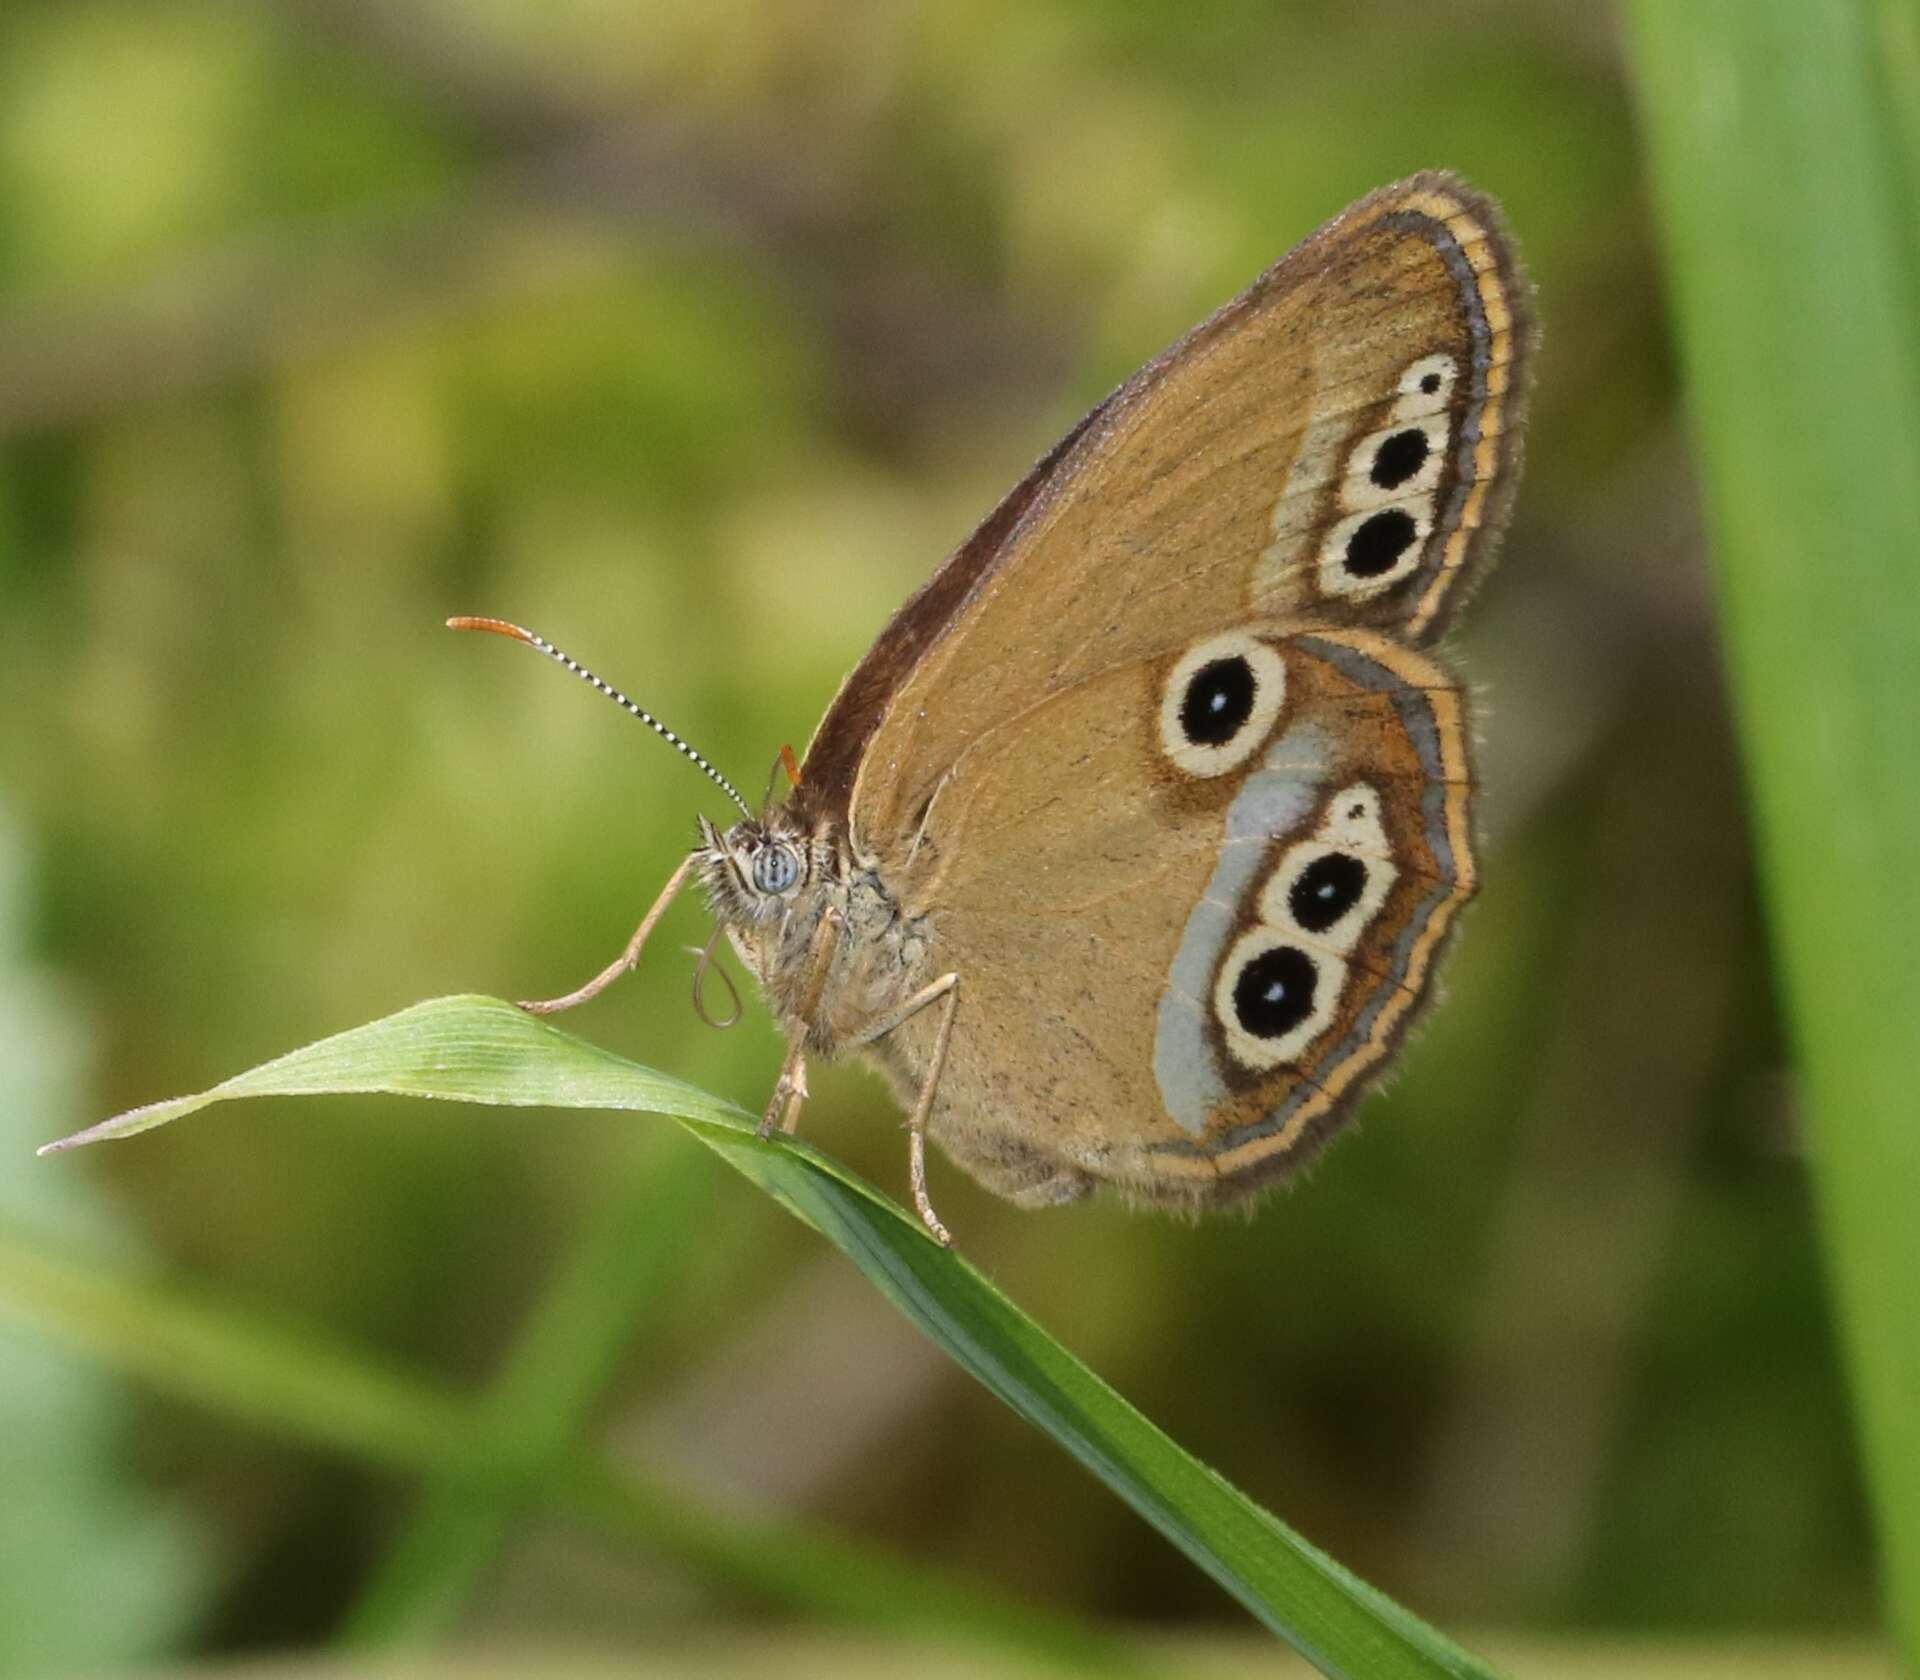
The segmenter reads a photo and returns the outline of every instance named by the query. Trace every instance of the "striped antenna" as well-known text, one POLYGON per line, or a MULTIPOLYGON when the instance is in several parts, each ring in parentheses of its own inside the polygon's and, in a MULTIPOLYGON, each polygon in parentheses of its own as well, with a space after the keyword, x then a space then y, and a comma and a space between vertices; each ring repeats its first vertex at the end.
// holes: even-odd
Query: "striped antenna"
POLYGON ((449 618, 446 622, 450 629, 493 633, 527 644, 560 664, 659 734, 725 792, 747 817, 752 818, 752 812, 736 789, 697 751, 669 727, 540 636, 520 626, 496 618, 461 616, 449 618))

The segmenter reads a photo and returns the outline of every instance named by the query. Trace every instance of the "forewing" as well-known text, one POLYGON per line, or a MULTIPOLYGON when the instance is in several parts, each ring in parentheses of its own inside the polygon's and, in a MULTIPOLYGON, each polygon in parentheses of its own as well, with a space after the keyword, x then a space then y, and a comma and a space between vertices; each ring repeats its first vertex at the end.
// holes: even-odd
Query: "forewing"
POLYGON ((1427 174, 1380 191, 1328 224, 1097 408, 895 620, 843 690, 808 755, 816 809, 848 796, 853 834, 882 865, 898 861, 942 777, 980 735, 1091 675, 1186 644, 1218 626, 1259 617, 1374 628, 1417 646, 1435 636, 1475 568, 1484 564, 1515 476, 1529 332, 1514 258, 1491 203, 1450 176, 1427 174))

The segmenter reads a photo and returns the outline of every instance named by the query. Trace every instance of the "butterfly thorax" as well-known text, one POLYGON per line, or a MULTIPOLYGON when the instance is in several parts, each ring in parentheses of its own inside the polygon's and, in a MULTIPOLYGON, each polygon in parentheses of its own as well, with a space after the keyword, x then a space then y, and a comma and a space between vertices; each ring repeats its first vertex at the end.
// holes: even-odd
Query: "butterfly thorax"
POLYGON ((803 832, 776 812, 766 819, 745 819, 722 833, 703 820, 697 867, 708 905, 742 963, 757 978, 770 1008, 788 1032, 804 1032, 809 1050, 822 1056, 871 1037, 873 1027, 893 1015, 919 984, 928 940, 923 918, 907 918, 877 872, 857 857, 843 829, 826 822, 803 832))

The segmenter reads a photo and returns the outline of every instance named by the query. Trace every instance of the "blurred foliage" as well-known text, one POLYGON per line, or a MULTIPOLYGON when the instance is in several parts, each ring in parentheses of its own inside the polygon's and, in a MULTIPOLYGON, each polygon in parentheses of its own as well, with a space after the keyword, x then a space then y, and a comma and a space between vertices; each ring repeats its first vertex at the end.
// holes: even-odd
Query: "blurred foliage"
MULTIPOLYGON (((86 1672, 169 1651, 204 1609, 217 1577, 204 1523, 153 1487, 130 1450, 128 1405, 111 1381, 0 1315, 0 1579, 0 1675, 86 1672)), ((85 1029, 75 1001, 19 960, 22 906, 29 892, 32 864, 17 826, 0 806, 0 1136, 15 1159, 22 1159, 43 1116, 77 1113, 82 1095, 85 1029)), ((92 1184, 38 1174, 10 1173, 0 1178, 0 1239, 83 1245, 125 1259, 134 1247, 122 1212, 92 1184)))
MULTIPOLYGON (((1504 200, 1538 285, 1546 334, 1525 485, 1503 564, 1466 617, 1457 656, 1485 693, 1488 868, 1439 1012, 1354 1136, 1255 1218, 1191 1226, 1102 1205, 1022 1215, 935 1167, 943 1212, 981 1267, 1173 1435, 1343 1560, 1441 1624, 1829 1635, 1871 1625, 1872 1568, 1704 592, 1690 475, 1622 63, 1605 20, 1575 1, 1098 7, 1079 0, 660 5, 432 0, 86 0, 0 13, 0 783, 33 838, 30 956, 84 1001, 99 1114, 210 1079, 435 992, 556 993, 612 955, 715 799, 673 756, 537 662, 444 634, 449 611, 527 621, 658 711, 744 784, 806 733, 888 612, 1086 404, 1351 197, 1421 165, 1454 166, 1504 200)), ((1043 1602, 1161 1624, 1214 1623, 1228 1604, 1070 1463, 954 1375, 761 1199, 721 1186, 652 1301, 595 1421, 611 1447, 705 1497, 824 1520, 1043 1602)), ((609 1117, 525 1118, 347 1099, 278 1116, 222 1114, 88 1162, 19 1163, 19 1175, 99 1174, 146 1244, 183 1273, 452 1382, 485 1383, 643 1140, 609 1117)), ((375 1587, 413 1490, 186 1409, 148 1403, 126 1490, 174 1489, 233 1564, 192 1645, 217 1652, 327 1637, 375 1587)), ((461 1622, 470 1641, 680 1639, 738 1608, 671 1564, 640 1570, 545 1529, 521 1533, 461 1622)), ((573 1027, 757 1110, 779 1058, 761 1012, 730 1036, 675 1030, 704 924, 681 909, 636 978, 573 1027)), ((808 1135, 884 1186, 905 1180, 898 1116, 876 1082, 851 1069, 816 1075, 808 1135)))

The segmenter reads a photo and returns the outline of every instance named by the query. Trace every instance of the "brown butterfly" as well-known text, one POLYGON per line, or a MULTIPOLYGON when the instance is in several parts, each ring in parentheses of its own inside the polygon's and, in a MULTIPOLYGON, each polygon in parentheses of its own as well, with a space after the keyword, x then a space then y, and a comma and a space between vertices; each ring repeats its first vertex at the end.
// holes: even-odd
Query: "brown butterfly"
MULTIPOLYGON (((1091 411, 897 613, 833 700, 785 802, 744 817, 722 833, 709 822, 620 958, 576 994, 528 1007, 544 1012, 585 1001, 631 967, 668 902, 693 877, 787 1035, 789 1050, 761 1129, 796 1126, 808 1057, 862 1050, 887 1073, 908 1110, 913 1198, 930 1232, 949 1242, 925 1190, 926 1137, 991 1189, 1026 1207, 1071 1201, 1106 1183, 1141 1201, 1198 1208, 1231 1202, 1303 1164, 1338 1128, 1431 991, 1436 961, 1475 882, 1467 695, 1428 649, 1491 554, 1516 482, 1531 334, 1524 283, 1495 205, 1450 175, 1427 172, 1376 192, 1328 223, 1091 411)), ((727 786, 686 744, 532 633, 491 620, 453 620, 528 640, 629 706, 727 786)))

